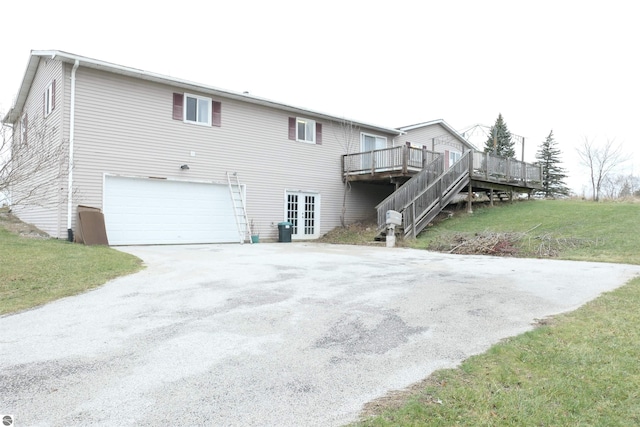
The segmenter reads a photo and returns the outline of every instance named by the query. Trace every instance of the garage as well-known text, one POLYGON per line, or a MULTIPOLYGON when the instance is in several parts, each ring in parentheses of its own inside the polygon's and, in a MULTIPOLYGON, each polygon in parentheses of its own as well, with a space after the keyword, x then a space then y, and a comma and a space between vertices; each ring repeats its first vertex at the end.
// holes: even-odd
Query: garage
POLYGON ((111 245, 184 244, 238 242, 239 238, 228 185, 197 182, 191 182, 161 179, 106 176, 104 186, 104 198, 103 209, 108 240, 111 245))

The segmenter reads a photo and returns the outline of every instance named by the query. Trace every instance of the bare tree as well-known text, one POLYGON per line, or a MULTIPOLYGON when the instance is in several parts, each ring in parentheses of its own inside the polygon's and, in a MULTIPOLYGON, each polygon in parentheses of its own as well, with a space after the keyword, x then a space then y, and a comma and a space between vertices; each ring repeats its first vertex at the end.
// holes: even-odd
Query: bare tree
POLYGON ((0 192, 9 202, 10 206, 31 205, 44 206, 61 203, 59 187, 60 181, 68 172, 67 160, 68 156, 66 145, 59 142, 57 138, 57 128, 47 126, 36 120, 36 125, 29 124, 25 118, 13 126, 3 123, 0 129, 0 192))
MULTIPOLYGON (((345 120, 338 122, 332 122, 333 136, 340 144, 343 149, 344 156, 342 164, 343 184, 343 198, 340 219, 342 228, 346 226, 347 196, 351 189, 351 185, 348 178, 352 168, 354 159, 348 156, 354 151, 356 146, 359 142, 359 138, 360 128, 351 121, 345 120)), ((354 161, 360 161, 359 157, 354 161)))
POLYGON ((606 199, 619 199, 633 196, 637 192, 640 187, 640 177, 634 176, 632 174, 624 175, 615 175, 611 174, 603 179, 603 188, 602 193, 606 199))
POLYGON ((597 146, 586 138, 583 145, 576 150, 581 164, 589 169, 594 201, 599 201, 601 189, 606 179, 618 165, 625 161, 620 145, 614 145, 614 140, 608 140, 604 146, 597 146))

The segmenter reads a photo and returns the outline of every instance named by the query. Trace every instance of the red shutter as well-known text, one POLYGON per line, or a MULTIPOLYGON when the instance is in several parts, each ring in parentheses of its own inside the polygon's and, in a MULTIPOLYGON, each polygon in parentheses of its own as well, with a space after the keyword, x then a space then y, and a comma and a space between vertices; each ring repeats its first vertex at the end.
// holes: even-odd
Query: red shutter
POLYGON ((289 117, 289 125, 288 138, 291 140, 296 140, 296 118, 294 117, 289 117))
POLYGON ((316 144, 322 145, 322 124, 320 123, 316 123, 316 144))
POLYGON ((184 116, 183 115, 183 109, 184 95, 180 93, 173 93, 173 119, 176 120, 183 120, 184 116))
POLYGON ((221 125, 221 102, 217 101, 212 101, 212 126, 215 126, 220 127, 221 125))
POLYGON ((444 161, 445 165, 445 169, 448 169, 450 165, 449 163, 450 161, 449 155, 449 151, 447 150, 445 150, 445 156, 444 161))
POLYGON ((55 78, 52 82, 52 86, 51 95, 52 99, 51 100, 51 110, 53 111, 55 108, 55 94, 56 86, 56 82, 55 78))

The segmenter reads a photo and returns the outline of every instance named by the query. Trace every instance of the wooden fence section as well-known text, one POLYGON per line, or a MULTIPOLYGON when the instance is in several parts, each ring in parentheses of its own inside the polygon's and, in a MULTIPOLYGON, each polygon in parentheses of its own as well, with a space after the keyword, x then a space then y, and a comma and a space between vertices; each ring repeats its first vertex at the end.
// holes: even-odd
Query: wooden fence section
POLYGON ((347 178, 353 176, 368 174, 374 175, 379 173, 392 172, 403 174, 415 173, 421 170, 428 164, 442 154, 434 152, 428 150, 404 145, 393 147, 343 155, 343 176, 347 178))

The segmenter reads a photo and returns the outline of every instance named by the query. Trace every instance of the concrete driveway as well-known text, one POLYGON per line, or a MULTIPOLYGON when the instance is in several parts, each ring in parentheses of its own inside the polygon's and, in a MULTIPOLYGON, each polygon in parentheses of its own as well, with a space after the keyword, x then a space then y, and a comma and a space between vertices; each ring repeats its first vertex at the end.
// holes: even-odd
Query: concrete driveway
POLYGON ((356 420, 364 403, 425 378, 435 369, 453 366, 506 337, 531 329, 533 320, 575 308, 640 273, 638 266, 448 255, 416 250, 324 245, 305 243, 260 245, 212 245, 121 248, 143 259, 149 267, 140 273, 112 281, 102 288, 30 311, 0 318, 0 413, 14 414, 16 425, 235 425, 288 426, 338 425, 356 420))

